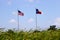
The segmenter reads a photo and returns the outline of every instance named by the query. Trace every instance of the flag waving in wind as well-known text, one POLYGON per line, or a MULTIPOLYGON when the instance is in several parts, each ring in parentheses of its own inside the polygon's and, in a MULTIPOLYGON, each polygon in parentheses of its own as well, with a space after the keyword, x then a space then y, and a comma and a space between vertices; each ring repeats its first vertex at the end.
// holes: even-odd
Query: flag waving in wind
POLYGON ((36 14, 42 14, 42 12, 37 9, 36 10, 36 14))
POLYGON ((24 13, 19 10, 18 11, 18 15, 23 16, 24 16, 24 13))

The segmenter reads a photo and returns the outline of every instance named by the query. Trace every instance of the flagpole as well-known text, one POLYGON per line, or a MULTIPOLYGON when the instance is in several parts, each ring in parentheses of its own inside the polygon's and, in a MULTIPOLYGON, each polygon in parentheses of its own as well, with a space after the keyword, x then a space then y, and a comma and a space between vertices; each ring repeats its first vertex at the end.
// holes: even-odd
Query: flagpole
POLYGON ((36 31, 37 29, 37 13, 36 15, 36 31))
POLYGON ((19 15, 17 15, 18 23, 18 32, 19 30, 19 15))

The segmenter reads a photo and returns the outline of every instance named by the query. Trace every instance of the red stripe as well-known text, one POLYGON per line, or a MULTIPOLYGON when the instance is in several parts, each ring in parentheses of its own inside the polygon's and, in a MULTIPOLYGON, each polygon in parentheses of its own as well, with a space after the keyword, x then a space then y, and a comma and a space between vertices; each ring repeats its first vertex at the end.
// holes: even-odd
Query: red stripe
POLYGON ((17 15, 24 16, 24 13, 17 13, 19 14, 17 15))

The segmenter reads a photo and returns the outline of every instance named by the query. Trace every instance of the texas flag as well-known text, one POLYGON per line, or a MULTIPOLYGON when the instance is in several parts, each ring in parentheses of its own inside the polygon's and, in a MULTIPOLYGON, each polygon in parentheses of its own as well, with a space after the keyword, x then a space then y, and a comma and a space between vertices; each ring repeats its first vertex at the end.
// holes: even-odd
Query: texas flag
POLYGON ((18 11, 18 15, 23 16, 24 16, 24 13, 19 10, 18 11))
POLYGON ((42 14, 42 12, 37 9, 36 10, 36 14, 42 14))

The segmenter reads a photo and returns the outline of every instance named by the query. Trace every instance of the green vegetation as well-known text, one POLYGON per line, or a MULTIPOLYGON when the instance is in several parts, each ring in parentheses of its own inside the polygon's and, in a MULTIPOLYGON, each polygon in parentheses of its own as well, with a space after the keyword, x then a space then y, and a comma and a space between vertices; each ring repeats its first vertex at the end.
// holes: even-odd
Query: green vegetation
POLYGON ((54 28, 53 26, 49 26, 51 27, 47 30, 45 31, 40 31, 36 30, 32 32, 31 31, 27 32, 28 31, 23 32, 25 31, 16 32, 12 30, 9 30, 5 32, 1 32, 0 35, 0 40, 60 40, 60 29, 56 29, 54 25, 54 28))

